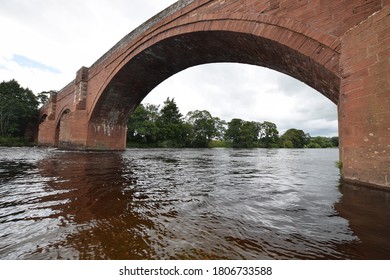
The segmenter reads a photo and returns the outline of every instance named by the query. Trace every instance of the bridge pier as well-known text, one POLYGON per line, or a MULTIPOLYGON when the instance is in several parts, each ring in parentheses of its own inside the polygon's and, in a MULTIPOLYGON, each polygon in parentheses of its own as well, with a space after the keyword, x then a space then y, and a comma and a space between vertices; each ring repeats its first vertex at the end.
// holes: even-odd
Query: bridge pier
POLYGON ((386 187, 390 187, 390 46, 390 15, 390 5, 376 13, 363 22, 347 32, 342 39, 341 63, 342 72, 341 89, 338 107, 339 114, 340 159, 343 163, 344 179, 348 181, 386 187))
POLYGON ((117 150, 121 151, 126 149, 126 145, 127 127, 119 125, 112 125, 92 123, 88 125, 88 134, 86 148, 94 150, 117 150))

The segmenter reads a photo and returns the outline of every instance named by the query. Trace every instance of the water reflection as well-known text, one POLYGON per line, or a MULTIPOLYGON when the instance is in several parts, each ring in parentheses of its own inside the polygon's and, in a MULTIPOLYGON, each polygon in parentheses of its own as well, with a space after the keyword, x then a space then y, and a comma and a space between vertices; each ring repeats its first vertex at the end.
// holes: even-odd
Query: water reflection
POLYGON ((279 150, 129 150, 123 153, 105 153, 52 151, 36 149, 18 151, 4 150, 4 158, 0 160, 0 258, 7 259, 390 259, 390 193, 343 184, 339 187, 337 171, 333 158, 337 158, 337 151, 279 150))
POLYGON ((51 246, 55 248, 59 246, 73 248, 60 257, 67 258, 96 259, 124 259, 138 256, 146 257, 150 255, 150 249, 147 231, 154 226, 148 216, 141 212, 133 210, 132 205, 137 198, 137 194, 132 187, 136 185, 137 180, 130 172, 126 172, 121 155, 116 153, 86 153, 64 152, 38 163, 38 167, 42 176, 54 179, 48 182, 48 187, 56 191, 55 195, 45 197, 43 201, 67 201, 51 207, 61 216, 61 226, 67 229, 66 240, 51 246))
POLYGON ((335 203, 335 208, 340 216, 348 220, 350 228, 360 240, 352 246, 344 246, 340 249, 347 251, 353 258, 360 259, 390 259, 390 192, 383 191, 344 183, 340 186, 340 190, 342 197, 339 201, 335 203))

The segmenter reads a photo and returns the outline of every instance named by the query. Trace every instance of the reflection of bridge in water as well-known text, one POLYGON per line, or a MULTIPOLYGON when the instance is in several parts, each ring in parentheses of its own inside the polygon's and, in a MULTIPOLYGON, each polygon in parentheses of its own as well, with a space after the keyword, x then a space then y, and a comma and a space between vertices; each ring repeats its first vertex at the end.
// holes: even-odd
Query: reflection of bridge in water
POLYGON ((339 188, 343 196, 335 205, 336 211, 344 218, 348 220, 350 227, 359 239, 359 243, 348 249, 355 252, 358 259, 389 259, 386 256, 390 251, 389 241, 387 237, 390 236, 390 215, 382 213, 389 213, 390 209, 390 193, 386 193, 376 190, 369 189, 348 184, 344 184, 339 188))
POLYGON ((309 85, 338 105, 339 114, 340 159, 343 163, 345 180, 390 187, 390 102, 389 93, 390 69, 389 54, 390 2, 378 0, 367 1, 300 1, 278 0, 260 1, 183 0, 176 3, 151 19, 124 38, 89 68, 83 67, 77 72, 76 79, 51 98, 49 103, 40 112, 42 121, 39 128, 39 144, 79 149, 124 150, 126 141, 126 126, 129 116, 134 109, 153 88, 169 77, 189 67, 206 63, 221 62, 235 62, 264 66, 287 74, 309 85))

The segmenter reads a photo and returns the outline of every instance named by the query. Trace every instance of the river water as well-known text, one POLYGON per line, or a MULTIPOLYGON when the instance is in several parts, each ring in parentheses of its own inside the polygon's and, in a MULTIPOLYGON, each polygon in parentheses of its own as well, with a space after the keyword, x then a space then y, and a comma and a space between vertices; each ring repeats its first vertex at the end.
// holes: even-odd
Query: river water
POLYGON ((390 259, 390 193, 339 183, 339 172, 335 165, 338 155, 338 149, 250 149, 133 149, 120 153, 77 152, 38 148, 0 148, 0 259, 390 259))

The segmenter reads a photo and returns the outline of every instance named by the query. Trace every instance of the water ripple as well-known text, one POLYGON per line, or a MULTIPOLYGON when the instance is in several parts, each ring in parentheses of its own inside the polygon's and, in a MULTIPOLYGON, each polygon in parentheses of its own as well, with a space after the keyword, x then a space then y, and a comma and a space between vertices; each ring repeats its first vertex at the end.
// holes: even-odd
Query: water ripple
POLYGON ((390 258, 390 195, 384 192, 370 190, 339 184, 338 170, 333 166, 338 154, 338 150, 249 150, 217 149, 193 150, 155 149, 149 150, 135 149, 120 153, 71 152, 50 149, 22 148, 13 149, 1 148, 0 169, 0 259, 343 259, 390 258))

